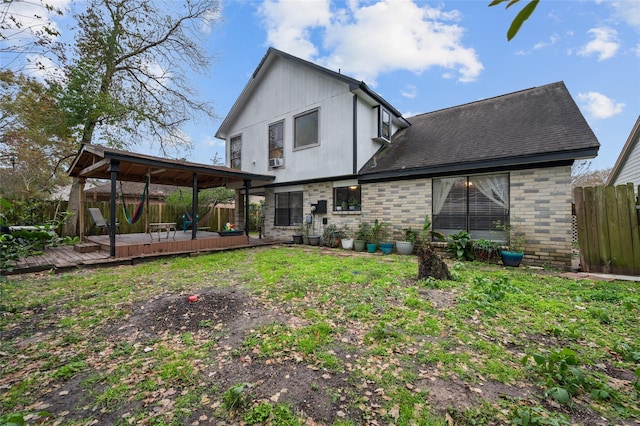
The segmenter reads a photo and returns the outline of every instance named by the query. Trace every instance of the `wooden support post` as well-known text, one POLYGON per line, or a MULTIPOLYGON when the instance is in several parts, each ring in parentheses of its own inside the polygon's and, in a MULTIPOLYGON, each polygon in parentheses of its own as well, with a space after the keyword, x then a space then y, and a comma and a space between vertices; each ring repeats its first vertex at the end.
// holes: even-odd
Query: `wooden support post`
POLYGON ((250 186, 250 180, 246 179, 244 180, 245 196, 245 217, 244 221, 245 233, 248 238, 249 234, 249 222, 250 224, 249 218, 250 196, 249 192, 250 186))
POLYGON ((111 174, 111 186, 110 209, 109 227, 108 227, 110 243, 110 256, 115 258, 116 252, 116 242, 115 238, 116 232, 116 200, 117 196, 116 185, 119 169, 119 161, 115 160, 111 160, 109 164, 109 170, 111 174))
POLYGON ((195 240, 197 236, 197 226, 198 218, 197 214, 198 210, 198 183, 197 174, 193 172, 192 189, 192 236, 191 240, 195 240))

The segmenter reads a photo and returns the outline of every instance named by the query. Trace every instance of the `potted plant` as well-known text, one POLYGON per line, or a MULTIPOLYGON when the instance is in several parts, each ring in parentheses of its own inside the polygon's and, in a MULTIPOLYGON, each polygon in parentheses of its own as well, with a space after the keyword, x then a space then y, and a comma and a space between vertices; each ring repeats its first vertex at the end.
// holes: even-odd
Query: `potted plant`
POLYGON ((305 222, 302 226, 303 232, 303 243, 308 245, 309 243, 310 245, 309 232, 309 224, 305 222))
POLYGON ((388 224, 381 222, 379 222, 377 218, 370 227, 369 234, 367 238, 367 249, 369 253, 375 253, 380 242, 386 237, 387 233, 386 228, 388 224))
POLYGON ((413 230, 410 226, 409 228, 403 228, 404 239, 401 241, 396 241, 396 249, 398 254, 407 255, 412 254, 414 249, 415 243, 418 237, 418 232, 413 230))
POLYGON ((348 205, 347 201, 342 201, 341 205, 341 209, 345 211, 348 209, 348 205))
POLYGON ((499 252, 497 244, 493 241, 485 239, 479 239, 472 242, 475 259, 484 262, 488 262, 495 258, 499 252))
POLYGON ((303 242, 304 225, 300 224, 296 227, 296 231, 293 235, 293 243, 296 244, 302 244, 303 242))
POLYGON ((348 209, 352 211, 356 210, 358 206, 358 204, 356 200, 352 198, 350 198, 348 202, 348 209))
POLYGON ((353 249, 354 239, 352 234, 348 226, 349 225, 344 225, 344 226, 341 231, 342 239, 341 237, 341 242, 343 249, 347 250, 351 250, 353 249))
POLYGON ((504 249, 501 250, 501 257, 502 261, 505 266, 518 267, 522 262, 524 255, 524 244, 526 240, 525 234, 517 229, 515 225, 511 223, 503 224, 498 223, 497 227, 505 232, 507 239, 508 237, 507 244, 504 249))
POLYGON ((356 233, 354 243, 354 247, 356 251, 363 251, 366 246, 366 241, 369 235, 370 231, 370 225, 365 222, 361 222, 356 233))

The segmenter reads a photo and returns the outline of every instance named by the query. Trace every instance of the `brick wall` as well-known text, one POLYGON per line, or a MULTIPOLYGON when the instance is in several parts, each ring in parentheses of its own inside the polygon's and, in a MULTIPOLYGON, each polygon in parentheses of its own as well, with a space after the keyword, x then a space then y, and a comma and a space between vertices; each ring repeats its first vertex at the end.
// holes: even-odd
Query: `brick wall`
POLYGON ((511 222, 526 234, 525 253, 525 263, 544 264, 561 267, 568 267, 571 263, 572 244, 571 171, 570 165, 552 168, 538 169, 512 172, 510 179, 511 211, 511 222))
MULTIPOLYGON (((563 267, 570 267, 572 250, 571 237, 571 166, 551 168, 510 172, 511 222, 526 235, 524 264, 542 264, 563 267)), ((402 229, 410 227, 417 231, 421 230, 425 215, 432 217, 432 182, 430 178, 378 183, 362 185, 362 212, 333 212, 333 190, 331 182, 309 184, 304 186, 304 214, 310 214, 311 204, 323 199, 327 201, 327 215, 316 215, 316 234, 323 234, 322 218, 326 217, 329 224, 334 224, 339 227, 347 225, 352 231, 356 231, 361 221, 371 223, 376 219, 390 224, 388 240, 394 241, 402 238, 402 229)), ((265 229, 268 237, 290 240, 296 227, 273 227, 275 210, 273 190, 268 190, 265 202, 265 229)))

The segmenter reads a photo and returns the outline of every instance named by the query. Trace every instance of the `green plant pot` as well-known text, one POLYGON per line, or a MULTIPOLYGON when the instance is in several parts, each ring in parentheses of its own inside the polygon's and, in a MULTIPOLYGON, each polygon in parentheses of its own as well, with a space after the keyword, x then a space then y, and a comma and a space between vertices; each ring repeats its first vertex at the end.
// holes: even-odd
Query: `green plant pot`
POLYGON ((502 261, 505 266, 514 267, 518 267, 522 261, 524 254, 523 252, 514 252, 503 250, 501 254, 502 261))
POLYGON ((383 254, 390 254, 393 250, 393 246, 394 244, 390 242, 380 243, 380 247, 383 254))
POLYGON ((375 243, 367 243, 366 245, 368 253, 375 253, 377 249, 377 244, 375 243))
POLYGON ((360 252, 364 251, 366 246, 366 242, 363 240, 354 240, 354 246, 355 250, 360 252))

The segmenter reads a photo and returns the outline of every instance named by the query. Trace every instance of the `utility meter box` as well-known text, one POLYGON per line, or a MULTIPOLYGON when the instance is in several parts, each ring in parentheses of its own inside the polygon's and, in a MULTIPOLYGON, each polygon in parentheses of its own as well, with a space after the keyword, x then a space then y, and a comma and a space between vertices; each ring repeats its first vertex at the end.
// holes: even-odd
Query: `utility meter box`
POLYGON ((318 200, 316 204, 312 204, 313 207, 315 207, 314 213, 317 214, 326 214, 327 212, 327 200, 318 200))

